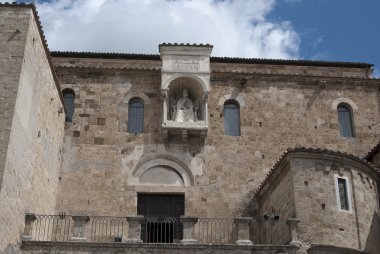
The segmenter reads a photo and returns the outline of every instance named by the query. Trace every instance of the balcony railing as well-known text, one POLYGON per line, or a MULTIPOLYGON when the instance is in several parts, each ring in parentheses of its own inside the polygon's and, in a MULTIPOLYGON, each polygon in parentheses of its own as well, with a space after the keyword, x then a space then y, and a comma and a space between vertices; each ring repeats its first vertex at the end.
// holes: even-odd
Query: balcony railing
POLYGON ((237 240, 237 229, 233 219, 227 218, 198 218, 198 222, 195 226, 195 237, 199 243, 204 244, 234 244, 237 240))
POLYGON ((144 217, 143 223, 141 227, 141 239, 146 243, 178 243, 182 240, 183 236, 182 231, 183 233, 183 226, 179 217, 144 217))
POLYGON ((292 241, 290 230, 290 226, 287 220, 253 220, 251 227, 251 231, 253 236, 252 242, 260 244, 287 244, 292 241))
POLYGON ((27 214, 23 239, 25 241, 36 241, 65 242, 76 241, 106 243, 106 242, 147 243, 167 243, 219 245, 230 244, 246 245, 259 244, 287 244, 295 240, 295 226, 298 220, 294 219, 290 220, 268 221, 253 221, 252 218, 200 218, 184 216, 180 217, 152 217, 134 216, 122 217, 100 216, 74 216, 61 214, 59 215, 43 215, 27 214))

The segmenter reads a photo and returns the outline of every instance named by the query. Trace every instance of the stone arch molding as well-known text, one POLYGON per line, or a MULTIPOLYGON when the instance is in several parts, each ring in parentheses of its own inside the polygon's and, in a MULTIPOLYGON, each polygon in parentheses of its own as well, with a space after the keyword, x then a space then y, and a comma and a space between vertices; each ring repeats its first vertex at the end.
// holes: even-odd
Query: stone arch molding
POLYGON ((178 73, 169 76, 165 78, 161 87, 162 90, 167 90, 169 87, 172 81, 173 81, 179 78, 189 78, 194 80, 202 86, 204 92, 209 92, 210 90, 210 86, 206 79, 198 75, 186 73, 178 73))
POLYGON ((246 104, 244 99, 241 95, 227 94, 225 95, 219 99, 218 104, 219 106, 223 106, 226 101, 231 100, 236 100, 239 104, 240 107, 245 107, 246 104))
POLYGON ((348 105, 353 109, 351 110, 357 111, 358 109, 358 107, 355 102, 350 99, 346 98, 338 98, 333 101, 331 109, 335 111, 336 111, 339 104, 343 103, 348 105))
POLYGON ((128 184, 138 186, 142 185, 157 186, 190 186, 194 185, 194 178, 189 167, 187 166, 181 161, 174 157, 166 155, 154 155, 146 158, 139 163, 132 172, 128 179, 128 184))
POLYGON ((144 105, 148 105, 151 104, 151 101, 149 97, 143 93, 135 94, 136 93, 131 94, 129 93, 123 98, 122 103, 127 104, 128 104, 131 99, 135 98, 139 98, 143 101, 144 105))

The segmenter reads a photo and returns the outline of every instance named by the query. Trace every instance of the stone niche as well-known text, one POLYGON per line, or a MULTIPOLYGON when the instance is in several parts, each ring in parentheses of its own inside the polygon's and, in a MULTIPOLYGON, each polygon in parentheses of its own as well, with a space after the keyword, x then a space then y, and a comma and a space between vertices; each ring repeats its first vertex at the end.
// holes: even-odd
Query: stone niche
POLYGON ((159 48, 162 61, 161 78, 161 89, 163 113, 162 124, 162 133, 165 140, 168 140, 168 135, 174 135, 181 136, 184 142, 187 140, 188 135, 193 135, 203 137, 207 136, 208 128, 208 95, 210 91, 210 56, 212 49, 212 45, 195 45, 161 44, 159 48))

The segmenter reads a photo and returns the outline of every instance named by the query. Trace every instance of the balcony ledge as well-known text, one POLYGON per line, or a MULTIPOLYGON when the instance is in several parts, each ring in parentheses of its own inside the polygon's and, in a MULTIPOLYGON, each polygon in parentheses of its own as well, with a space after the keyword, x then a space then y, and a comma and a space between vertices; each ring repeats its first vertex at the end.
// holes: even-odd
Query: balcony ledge
POLYGON ((264 253, 272 254, 276 253, 293 254, 299 248, 291 245, 270 245, 258 244, 250 246, 241 246, 233 244, 217 245, 212 245, 196 244, 188 245, 172 243, 171 244, 143 243, 105 243, 83 242, 65 242, 31 241, 23 241, 21 248, 24 253, 55 253, 58 251, 62 254, 70 254, 79 251, 83 254, 112 253, 120 253, 121 250, 124 253, 133 253, 140 254, 149 252, 153 250, 160 250, 160 253, 181 253, 188 254, 196 252, 199 253, 229 253, 233 254, 264 253))
POLYGON ((208 130, 208 125, 206 121, 186 122, 178 122, 170 120, 168 120, 162 123, 162 129, 163 135, 165 140, 167 140, 169 134, 174 135, 181 135, 183 140, 186 141, 187 138, 189 134, 201 137, 203 138, 206 137, 208 130))

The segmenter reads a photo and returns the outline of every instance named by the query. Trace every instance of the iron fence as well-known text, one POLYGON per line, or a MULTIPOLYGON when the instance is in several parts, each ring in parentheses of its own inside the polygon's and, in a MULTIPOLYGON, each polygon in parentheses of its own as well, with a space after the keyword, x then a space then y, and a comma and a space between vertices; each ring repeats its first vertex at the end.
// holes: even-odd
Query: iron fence
POLYGON ((236 227, 234 224, 234 219, 226 218, 198 218, 198 221, 195 226, 195 237, 198 242, 202 244, 233 244, 237 239, 237 232, 236 227))
MULTIPOLYGON (((72 241, 74 234, 74 223, 73 216, 61 214, 59 215, 36 215, 31 235, 32 240, 37 241, 54 241, 61 242, 72 241)), ((123 235, 126 235, 127 225, 125 217, 92 216, 83 233, 84 238, 91 242, 121 242, 123 235)))
POLYGON ((291 240, 291 236, 289 228, 287 224, 287 220, 256 220, 252 222, 250 233, 251 231, 251 238, 254 244, 276 244, 274 245, 288 244, 291 240))
POLYGON ((183 226, 181 222, 179 217, 144 217, 144 219, 141 228, 141 238, 144 243, 178 243, 182 240, 183 232, 183 226))
MULTIPOLYGON (((41 241, 64 242, 84 239, 88 242, 121 242, 127 238, 129 225, 125 217, 97 216, 71 216, 63 214, 57 215, 35 215, 35 219, 31 230, 30 235, 32 241, 41 241)), ((233 218, 198 218, 198 222, 194 225, 194 237, 199 244, 207 244, 211 245, 226 244, 233 244, 237 241, 238 235, 238 229, 233 218)), ((141 223, 141 232, 140 236, 144 243, 179 243, 183 238, 183 225, 179 217, 144 217, 141 223)), ((287 224, 287 220, 254 220, 250 225, 250 240, 255 244, 288 244, 291 240, 290 228, 287 224)))
POLYGON ((91 217, 89 225, 89 238, 91 242, 122 242, 123 235, 127 235, 127 222, 125 217, 119 217, 99 216, 91 217))
POLYGON ((36 220, 35 220, 32 232, 32 239, 36 241, 69 241, 70 237, 72 233, 73 222, 70 216, 63 215, 36 215, 36 220))

